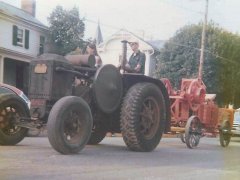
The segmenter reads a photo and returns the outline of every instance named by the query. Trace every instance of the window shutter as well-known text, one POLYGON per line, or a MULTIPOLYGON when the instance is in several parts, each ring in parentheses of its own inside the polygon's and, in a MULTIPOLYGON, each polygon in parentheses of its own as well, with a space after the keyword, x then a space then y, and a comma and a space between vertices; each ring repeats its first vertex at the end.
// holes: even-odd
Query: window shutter
POLYGON ((25 48, 28 49, 29 49, 29 30, 26 30, 25 28, 25 48))
POLYGON ((12 44, 16 46, 17 44, 17 33, 18 29, 16 25, 13 25, 13 40, 12 44))

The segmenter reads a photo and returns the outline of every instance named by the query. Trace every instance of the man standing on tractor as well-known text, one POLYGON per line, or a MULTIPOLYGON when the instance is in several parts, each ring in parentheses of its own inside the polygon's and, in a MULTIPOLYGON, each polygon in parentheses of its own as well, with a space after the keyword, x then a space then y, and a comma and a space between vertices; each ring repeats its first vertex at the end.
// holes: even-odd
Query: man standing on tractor
POLYGON ((129 73, 137 73, 144 74, 145 66, 145 62, 146 58, 145 54, 140 51, 139 49, 139 45, 138 41, 134 41, 132 42, 128 42, 128 43, 130 46, 133 52, 128 62, 125 66, 124 70, 129 73))

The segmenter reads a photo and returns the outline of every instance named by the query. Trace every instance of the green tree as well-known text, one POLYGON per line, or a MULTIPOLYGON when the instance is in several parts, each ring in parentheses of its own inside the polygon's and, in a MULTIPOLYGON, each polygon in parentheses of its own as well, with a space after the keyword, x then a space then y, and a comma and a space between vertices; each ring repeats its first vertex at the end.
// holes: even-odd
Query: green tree
MULTIPOLYGON (((216 93, 218 102, 223 106, 230 103, 236 106, 240 106, 239 91, 240 78, 238 70, 240 62, 240 47, 239 42, 240 38, 239 36, 226 31, 218 26, 211 22, 207 27, 206 34, 205 55, 203 67, 203 80, 207 87, 207 93, 216 93)), ((180 89, 181 78, 197 78, 198 74, 200 51, 201 42, 202 24, 200 23, 197 25, 187 25, 177 31, 176 35, 169 40, 161 51, 157 61, 156 76, 169 78, 175 88, 180 89)))
POLYGON ((57 53, 63 55, 64 55, 72 51, 78 47, 82 48, 85 43, 84 42, 82 38, 84 37, 85 25, 82 18, 80 20, 79 11, 75 6, 73 9, 69 10, 64 10, 62 6, 57 6, 53 11, 48 18, 48 20, 50 24, 50 28, 51 36, 52 40, 56 47, 57 53))
POLYGON ((215 42, 216 42, 216 46, 215 48, 217 56, 218 61, 221 67, 219 71, 219 77, 221 84, 221 90, 219 94, 221 98, 221 104, 233 104, 235 108, 239 108, 240 106, 240 70, 239 72, 240 66, 240 36, 226 31, 222 31, 219 35, 215 42))

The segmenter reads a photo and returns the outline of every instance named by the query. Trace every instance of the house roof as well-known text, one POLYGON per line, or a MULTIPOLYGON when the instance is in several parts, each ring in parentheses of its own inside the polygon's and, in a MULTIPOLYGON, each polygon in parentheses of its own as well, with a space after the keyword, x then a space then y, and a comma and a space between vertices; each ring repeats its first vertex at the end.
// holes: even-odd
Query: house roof
POLYGON ((0 2, 0 13, 10 16, 14 18, 15 16, 15 18, 19 18, 35 25, 38 26, 43 27, 41 28, 47 29, 47 26, 46 26, 34 17, 28 13, 23 10, 8 4, 1 1, 0 2))
POLYGON ((146 41, 157 49, 160 50, 163 48, 166 41, 164 40, 150 40, 152 41, 146 41))
POLYGON ((133 36, 129 38, 132 39, 132 37, 135 39, 136 39, 145 43, 149 46, 155 51, 159 52, 163 45, 163 43, 161 47, 158 43, 157 45, 157 41, 147 41, 133 33, 125 29, 121 29, 115 33, 109 38, 108 39, 108 40, 100 44, 99 47, 102 47, 112 39, 116 37, 117 36, 123 36, 122 39, 129 40, 128 37, 123 37, 127 34, 132 35, 130 36, 133 36), (125 32, 126 34, 124 34, 125 32))
POLYGON ((158 51, 161 49, 158 48, 156 48, 158 47, 148 41, 146 41, 142 38, 131 32, 127 30, 124 30, 127 32, 131 34, 137 38, 138 39, 142 41, 151 46, 154 50, 154 51, 158 51))

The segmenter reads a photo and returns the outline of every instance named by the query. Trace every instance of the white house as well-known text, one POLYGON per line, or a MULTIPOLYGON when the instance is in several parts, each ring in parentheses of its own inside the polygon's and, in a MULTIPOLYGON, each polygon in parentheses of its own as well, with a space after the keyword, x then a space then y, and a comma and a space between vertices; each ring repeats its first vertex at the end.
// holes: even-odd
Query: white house
POLYGON ((38 55, 43 53, 44 46, 44 42, 48 34, 48 28, 35 18, 35 8, 36 4, 35 0, 21 0, 22 8, 20 9, 0 1, 0 65, 0 82, 2 82, 13 85, 27 93, 28 79, 28 69, 29 63, 32 59, 38 55))
MULTIPOLYGON (((102 43, 98 45, 98 52, 101 57, 102 61, 103 59, 103 64, 112 64, 116 66, 119 64, 119 60, 122 53, 122 45, 121 41, 123 40, 132 41, 133 39, 138 41, 139 43, 139 49, 143 52, 144 52, 146 56, 145 69, 145 75, 152 76, 155 68, 156 56, 159 52, 159 49, 157 48, 152 44, 146 41, 134 34, 124 29, 121 29, 121 30, 112 35, 111 37, 102 43)), ((127 56, 128 60, 129 58, 132 53, 132 51, 130 47, 128 45, 127 50, 127 56)))

